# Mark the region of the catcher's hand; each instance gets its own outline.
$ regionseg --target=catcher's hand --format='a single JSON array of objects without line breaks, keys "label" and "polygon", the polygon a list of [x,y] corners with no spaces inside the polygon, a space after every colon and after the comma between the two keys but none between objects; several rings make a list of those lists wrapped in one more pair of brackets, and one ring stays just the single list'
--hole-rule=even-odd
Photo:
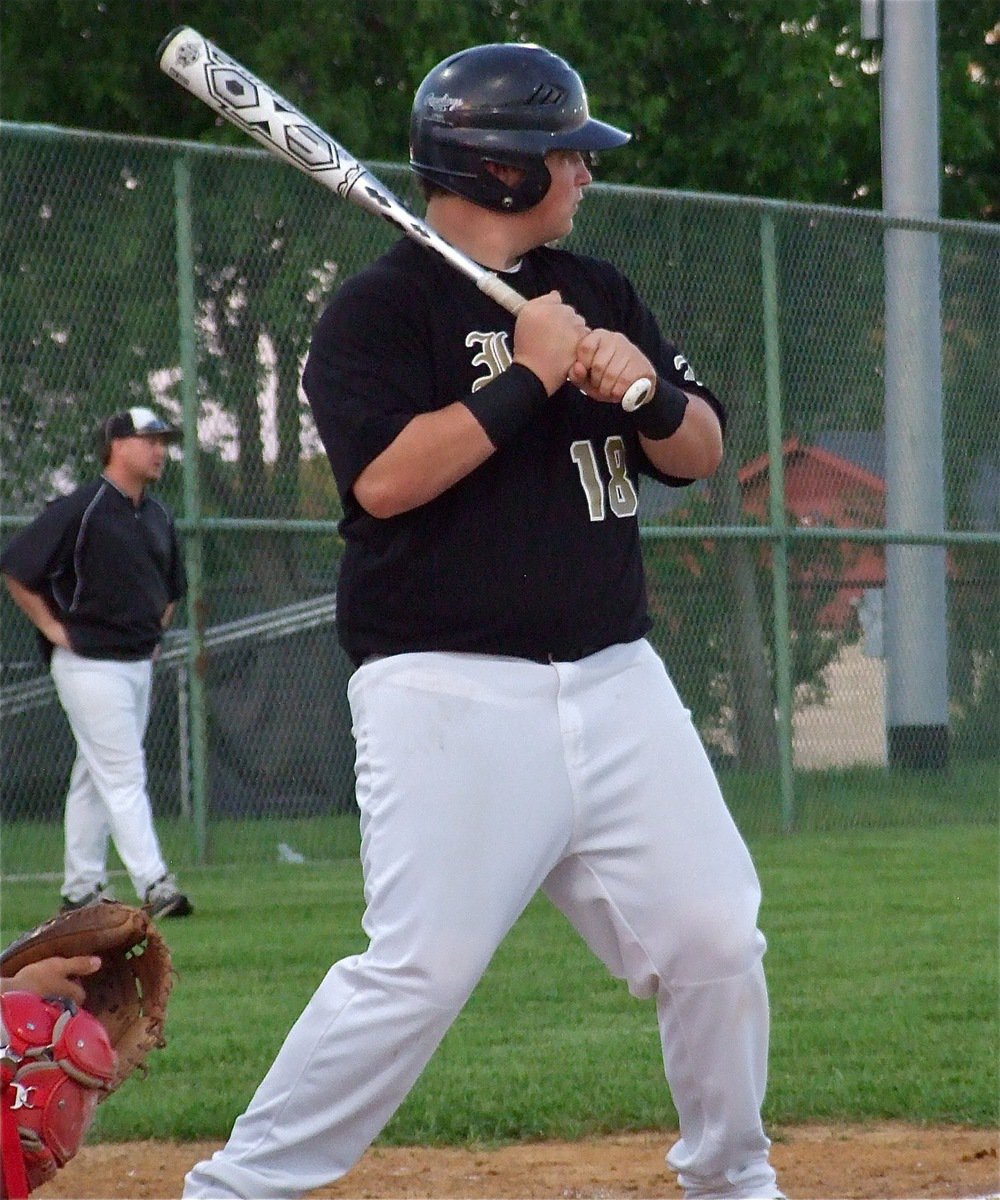
[{"label": "catcher's hand", "polygon": [[6,979],[15,976],[25,967],[53,957],[99,956],[101,966],[92,974],[77,976],[85,994],[81,1006],[101,1022],[117,1055],[117,1068],[101,1098],[118,1088],[137,1069],[145,1069],[149,1051],[165,1046],[164,1025],[173,976],[170,952],[157,927],[144,910],[114,901],[103,900],[97,904],[57,915],[15,941],[0,954],[0,972]]},{"label": "catcher's hand", "polygon": [[2,990],[29,992],[43,997],[50,996],[65,998],[79,1005],[83,1004],[87,993],[79,977],[94,974],[101,966],[101,958],[90,955],[80,955],[68,958],[54,956],[24,966],[12,977],[2,979]]}]

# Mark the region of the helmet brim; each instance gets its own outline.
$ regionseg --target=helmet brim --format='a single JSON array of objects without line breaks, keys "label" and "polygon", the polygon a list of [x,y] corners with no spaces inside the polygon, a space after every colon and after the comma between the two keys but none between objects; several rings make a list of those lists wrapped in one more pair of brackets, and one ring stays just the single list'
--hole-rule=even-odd
[{"label": "helmet brim", "polygon": [[631,141],[632,134],[607,123],[589,117],[587,122],[577,130],[553,135],[551,149],[566,149],[597,152],[616,148]]},{"label": "helmet brim", "polygon": [[599,120],[589,118],[575,129],[548,130],[517,130],[516,139],[512,139],[510,130],[495,128],[437,127],[436,138],[439,143],[452,143],[467,149],[472,147],[482,153],[516,150],[519,155],[543,157],[550,151],[562,149],[586,152],[600,152],[620,147],[631,140],[631,134]]}]

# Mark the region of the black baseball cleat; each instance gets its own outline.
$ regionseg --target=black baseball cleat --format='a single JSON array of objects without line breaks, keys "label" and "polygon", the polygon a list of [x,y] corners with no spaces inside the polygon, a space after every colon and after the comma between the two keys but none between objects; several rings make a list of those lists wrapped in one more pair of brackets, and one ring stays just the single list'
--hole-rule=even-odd
[{"label": "black baseball cleat", "polygon": [[171,873],[150,885],[146,892],[143,907],[153,919],[188,916],[193,912],[193,907],[188,898],[180,891],[175,878]]}]

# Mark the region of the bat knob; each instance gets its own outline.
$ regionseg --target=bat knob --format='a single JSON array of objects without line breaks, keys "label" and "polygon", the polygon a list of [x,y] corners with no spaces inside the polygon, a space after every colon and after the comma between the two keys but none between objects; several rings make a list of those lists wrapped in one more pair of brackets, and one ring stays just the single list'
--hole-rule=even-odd
[{"label": "bat knob", "polygon": [[646,403],[652,398],[654,387],[653,382],[645,377],[637,380],[628,388],[621,401],[622,408],[627,412],[633,412]]}]

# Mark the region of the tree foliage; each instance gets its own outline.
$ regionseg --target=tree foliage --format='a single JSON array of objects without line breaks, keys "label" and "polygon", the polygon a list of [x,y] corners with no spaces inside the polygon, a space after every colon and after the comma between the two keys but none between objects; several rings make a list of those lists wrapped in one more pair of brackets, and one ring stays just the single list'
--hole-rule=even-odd
[{"label": "tree foliage", "polygon": [[[586,0],[420,0],[406,5],[395,0],[258,0],[252,5],[228,5],[216,0],[6,0],[1,13],[5,119],[156,136],[237,142],[242,135],[210,116],[156,69],[157,44],[178,23],[192,24],[283,92],[364,160],[404,161],[409,107],[416,85],[434,63],[462,46],[495,40],[536,40],[568,58],[586,79],[594,111],[635,132],[630,151],[608,157],[601,170],[610,181],[876,208],[880,204],[879,43],[861,40],[859,0]],[[1000,29],[992,0],[938,0],[943,216],[994,218],[997,189],[996,52]]]},{"label": "tree foliage", "polygon": [[[753,195],[871,209],[880,205],[879,44],[861,41],[858,0],[414,0],[257,0],[250,6],[211,0],[6,0],[0,11],[5,120],[248,148],[247,138],[175,85],[155,65],[157,45],[178,24],[191,24],[288,96],[365,162],[403,163],[412,93],[431,66],[459,47],[495,40],[538,41],[566,57],[584,75],[594,113],[633,131],[633,143],[601,161],[600,178],[652,188]],[[160,393],[179,405],[173,194],[180,148],[118,141],[27,139],[6,134],[0,252],[5,351],[0,366],[0,449],[9,464],[2,499],[7,511],[31,510],[61,482],[92,470],[90,430],[112,409],[149,397],[151,376],[172,374],[174,390]],[[200,414],[210,425],[198,464],[207,515],[335,517],[335,496],[318,495],[304,450],[299,371],[311,328],[328,291],[396,236],[349,205],[336,207],[309,181],[258,153],[239,165],[213,153],[192,164]],[[621,199],[594,188],[577,221],[579,239],[626,270],[735,416],[708,520],[729,525],[743,520],[736,468],[764,450],[759,216],[753,209],[690,212],[661,193],[633,193],[621,236]],[[873,222],[789,210],[782,218],[777,262],[782,300],[782,367],[787,427],[803,436],[833,428],[877,429],[881,419],[879,227]],[[703,662],[676,664],[685,694],[704,721],[731,710],[740,755],[774,761],[768,599],[760,558],[733,540],[700,562],[698,580],[718,601],[706,626],[717,669],[706,673]],[[943,215],[994,220],[997,193],[995,8],[984,0],[938,0]],[[996,290],[987,256],[971,234],[968,246],[953,234],[943,261],[944,364],[949,395],[948,495],[968,507],[968,444],[995,444],[996,413],[983,414],[984,380],[995,379]],[[302,595],[305,553],[290,540],[263,535],[250,540],[212,539],[206,575],[253,578],[264,606]],[[794,680],[812,682],[832,651],[828,640],[811,636],[813,610],[799,606],[795,636]],[[666,637],[692,565],[670,545],[651,555],[653,570],[664,573],[673,610],[653,608]],[[995,703],[995,674],[984,676],[972,621],[963,642],[976,684],[967,704]],[[274,388],[274,429],[267,432],[260,397]],[[387,181],[399,192],[404,172],[392,170]]]}]

